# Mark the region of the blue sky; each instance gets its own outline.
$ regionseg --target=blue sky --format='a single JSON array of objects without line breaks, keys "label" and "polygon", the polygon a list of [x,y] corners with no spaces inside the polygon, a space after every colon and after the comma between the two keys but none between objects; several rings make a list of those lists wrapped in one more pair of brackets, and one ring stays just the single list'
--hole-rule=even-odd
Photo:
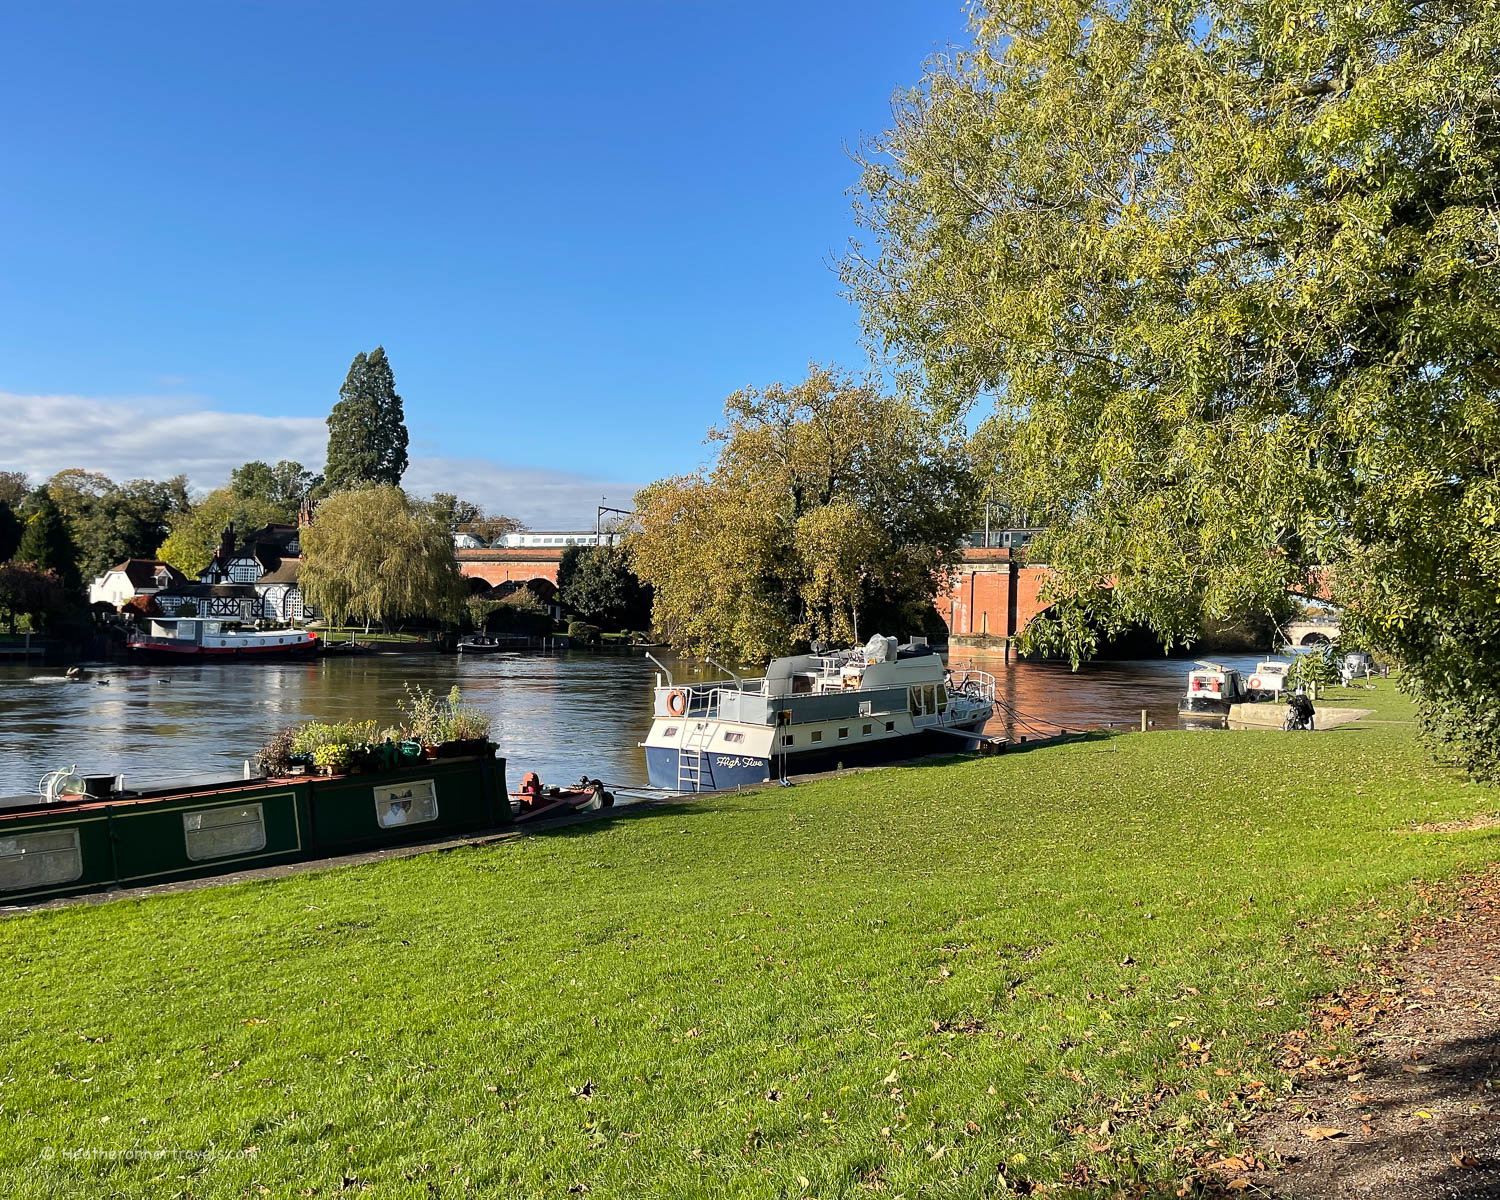
[{"label": "blue sky", "polygon": [[891,92],[918,79],[924,57],[965,35],[958,1],[868,0],[864,3],[415,5],[248,4],[8,5],[0,24],[0,465],[41,474],[72,464],[124,475],[187,472],[204,487],[245,457],[274,457],[281,446],[321,466],[322,423],[354,352],[385,344],[407,405],[416,489],[452,485],[539,524],[591,515],[596,492],[625,500],[632,485],[698,464],[703,434],[735,387],[797,377],[810,359],[866,365],[857,320],[830,265],[853,232],[847,190],[858,175],[844,148],[887,123]]}]

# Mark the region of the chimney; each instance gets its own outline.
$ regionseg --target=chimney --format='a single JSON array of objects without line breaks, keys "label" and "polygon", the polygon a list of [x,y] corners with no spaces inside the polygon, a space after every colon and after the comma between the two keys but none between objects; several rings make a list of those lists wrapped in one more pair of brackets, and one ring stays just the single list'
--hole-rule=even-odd
[{"label": "chimney", "polygon": [[234,525],[232,520],[222,532],[216,557],[226,560],[232,556],[235,546]]},{"label": "chimney", "polygon": [[304,529],[312,525],[315,504],[310,493],[303,498],[299,509],[298,522],[299,529]]}]

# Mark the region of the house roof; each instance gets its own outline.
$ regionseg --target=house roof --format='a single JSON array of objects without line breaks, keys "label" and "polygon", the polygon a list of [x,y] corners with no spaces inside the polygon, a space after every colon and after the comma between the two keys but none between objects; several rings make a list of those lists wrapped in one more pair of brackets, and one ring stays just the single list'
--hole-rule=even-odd
[{"label": "house roof", "polygon": [[301,560],[296,558],[279,559],[275,568],[269,570],[256,581],[256,585],[275,584],[297,584],[299,579]]},{"label": "house roof", "polygon": [[187,580],[183,574],[163,561],[134,558],[126,560],[111,568],[111,572],[123,572],[129,581],[137,590],[156,587],[156,573],[164,568],[168,574],[168,587]]}]

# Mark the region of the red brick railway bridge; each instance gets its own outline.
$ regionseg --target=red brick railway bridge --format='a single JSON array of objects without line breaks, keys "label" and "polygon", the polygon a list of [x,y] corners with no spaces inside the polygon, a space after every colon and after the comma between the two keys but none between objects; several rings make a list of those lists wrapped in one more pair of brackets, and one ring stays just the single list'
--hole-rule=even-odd
[{"label": "red brick railway bridge", "polygon": [[[1003,641],[1017,636],[1046,606],[1037,599],[1039,590],[1048,573],[1046,566],[1026,564],[1024,548],[969,548],[949,588],[935,598],[936,607],[954,639]],[[503,583],[545,580],[555,585],[563,548],[501,548],[493,549],[460,549],[455,552],[463,576],[483,579],[492,586]]]}]

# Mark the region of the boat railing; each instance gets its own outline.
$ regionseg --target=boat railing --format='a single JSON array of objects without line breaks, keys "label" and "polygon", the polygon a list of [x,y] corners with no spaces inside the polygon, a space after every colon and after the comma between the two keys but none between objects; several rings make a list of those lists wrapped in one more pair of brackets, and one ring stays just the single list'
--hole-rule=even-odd
[{"label": "boat railing", "polygon": [[[765,708],[766,700],[761,687],[763,680],[716,681],[706,684],[683,684],[655,689],[654,715],[662,717],[726,717],[739,720],[756,720],[761,718],[741,715],[738,710],[746,708]],[[729,710],[736,710],[732,716]]]},{"label": "boat railing", "polygon": [[950,693],[963,695],[975,699],[991,703],[995,702],[997,687],[996,677],[991,673],[975,669],[956,669],[949,672],[947,683]]}]

